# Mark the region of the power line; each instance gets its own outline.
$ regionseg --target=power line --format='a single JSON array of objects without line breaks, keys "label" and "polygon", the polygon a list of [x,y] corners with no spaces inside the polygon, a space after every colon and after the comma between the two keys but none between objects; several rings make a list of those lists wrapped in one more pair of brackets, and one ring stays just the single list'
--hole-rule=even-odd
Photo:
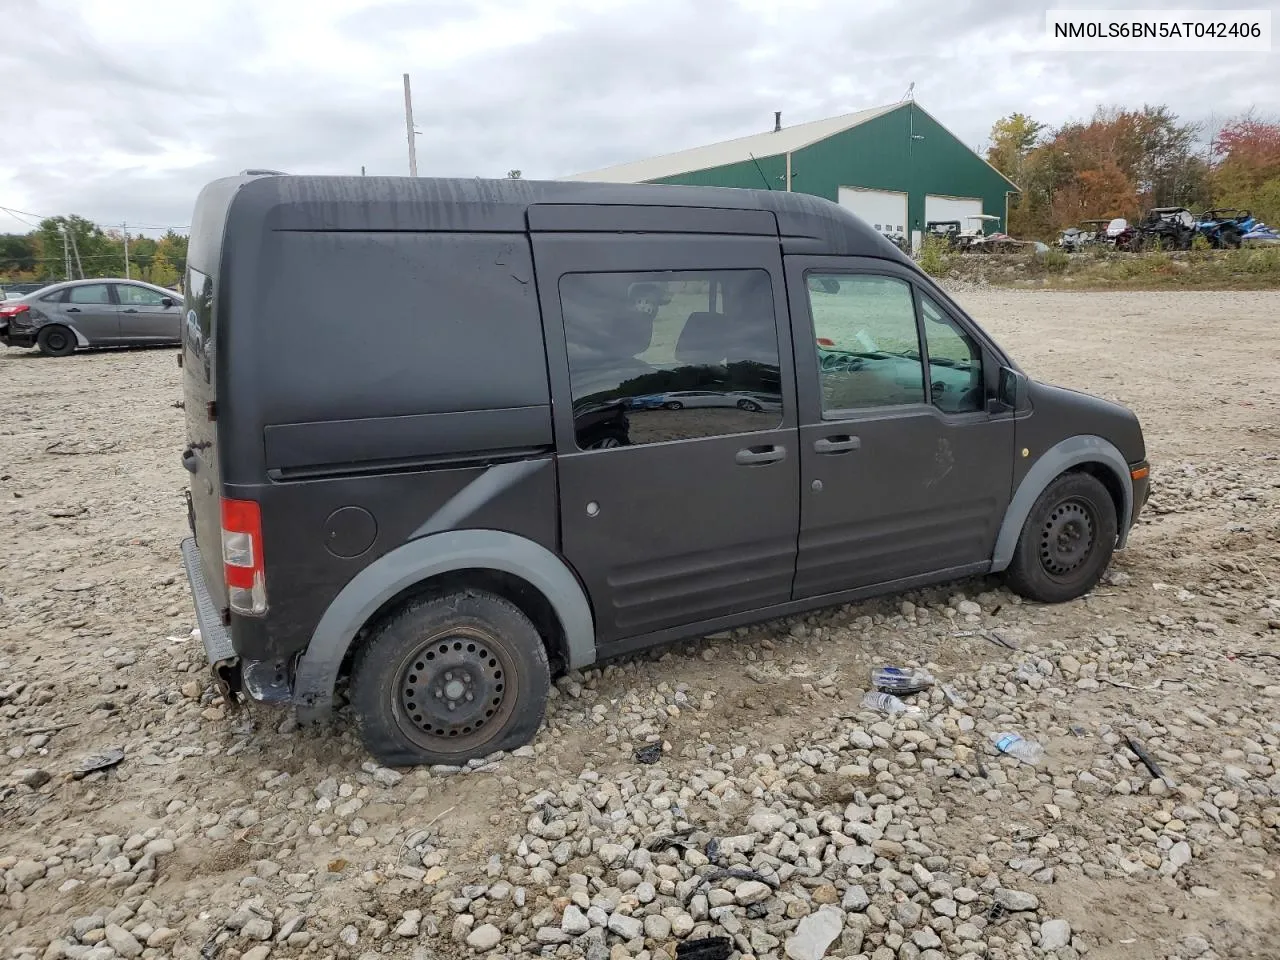
[{"label": "power line", "polygon": [[[23,222],[29,223],[23,217],[31,217],[41,221],[51,219],[59,219],[59,216],[49,216],[0,205],[0,210]],[[182,231],[191,229],[189,225],[156,224],[148,223],[134,223],[135,228],[148,229]],[[103,225],[96,221],[87,220],[101,229]],[[39,224],[32,224],[38,228]]]}]

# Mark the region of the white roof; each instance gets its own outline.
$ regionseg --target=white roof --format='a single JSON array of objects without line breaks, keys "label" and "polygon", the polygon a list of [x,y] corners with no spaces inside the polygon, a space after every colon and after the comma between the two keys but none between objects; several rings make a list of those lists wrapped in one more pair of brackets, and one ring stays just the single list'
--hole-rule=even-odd
[{"label": "white roof", "polygon": [[785,127],[780,131],[770,131],[637,161],[630,162],[562,178],[567,180],[624,183],[636,183],[750,160],[776,156],[794,151],[871,120],[904,105],[900,102],[829,118]]}]

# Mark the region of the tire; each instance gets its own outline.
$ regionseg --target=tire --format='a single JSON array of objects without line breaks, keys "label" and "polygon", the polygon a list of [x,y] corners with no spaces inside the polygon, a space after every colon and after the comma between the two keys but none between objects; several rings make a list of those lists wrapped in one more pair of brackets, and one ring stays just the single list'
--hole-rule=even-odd
[{"label": "tire", "polygon": [[41,328],[37,338],[37,346],[41,353],[50,357],[64,357],[73,353],[76,347],[76,337],[68,328],[60,325],[54,324]]},{"label": "tire", "polygon": [[1033,506],[1023,527],[1005,578],[1010,588],[1025,598],[1046,603],[1065,602],[1082,596],[1096,585],[1112,559],[1118,530],[1117,511],[1109,492],[1098,479],[1087,473],[1071,472],[1059,477],[1048,486]]},{"label": "tire", "polygon": [[414,602],[385,623],[358,651],[353,662],[349,692],[363,744],[374,757],[391,767],[436,764],[455,765],[529,743],[543,720],[550,683],[549,660],[541,637],[531,621],[508,600],[488,592],[466,589]]},{"label": "tire", "polygon": [[675,411],[683,408],[683,404],[679,401],[668,401],[663,404],[664,409]]},{"label": "tire", "polygon": [[743,399],[738,401],[737,405],[739,409],[748,412],[760,412],[762,409],[759,403],[747,399]]}]

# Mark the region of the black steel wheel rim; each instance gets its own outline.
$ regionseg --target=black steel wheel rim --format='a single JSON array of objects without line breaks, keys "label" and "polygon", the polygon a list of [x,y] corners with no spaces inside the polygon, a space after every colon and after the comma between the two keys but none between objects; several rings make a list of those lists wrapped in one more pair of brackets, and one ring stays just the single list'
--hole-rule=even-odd
[{"label": "black steel wheel rim", "polygon": [[56,351],[60,351],[66,348],[69,343],[69,339],[67,335],[59,331],[54,330],[49,332],[46,336],[46,341],[51,349]]},{"label": "black steel wheel rim", "polygon": [[1042,567],[1050,575],[1058,578],[1071,576],[1089,559],[1095,547],[1097,523],[1093,507],[1085,501],[1073,498],[1061,502],[1052,509],[1041,528],[1039,551]]},{"label": "black steel wheel rim", "polygon": [[446,629],[425,639],[401,665],[396,681],[396,720],[407,737],[425,749],[439,753],[463,753],[490,740],[509,718],[515,705],[515,671],[507,653],[484,631],[468,627]]}]

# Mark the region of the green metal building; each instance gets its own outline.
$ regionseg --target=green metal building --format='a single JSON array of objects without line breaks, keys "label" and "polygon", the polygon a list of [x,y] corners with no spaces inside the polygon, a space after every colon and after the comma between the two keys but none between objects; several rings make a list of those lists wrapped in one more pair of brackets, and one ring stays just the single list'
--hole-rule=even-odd
[{"label": "green metal building", "polygon": [[928,221],[959,220],[965,230],[979,226],[971,217],[986,215],[1000,218],[986,223],[985,233],[1006,229],[1009,195],[1019,189],[912,100],[785,128],[778,113],[772,131],[574,175],[566,179],[632,183],[643,182],[787,190],[812,194],[840,203],[886,234],[910,236],[915,247]]}]

